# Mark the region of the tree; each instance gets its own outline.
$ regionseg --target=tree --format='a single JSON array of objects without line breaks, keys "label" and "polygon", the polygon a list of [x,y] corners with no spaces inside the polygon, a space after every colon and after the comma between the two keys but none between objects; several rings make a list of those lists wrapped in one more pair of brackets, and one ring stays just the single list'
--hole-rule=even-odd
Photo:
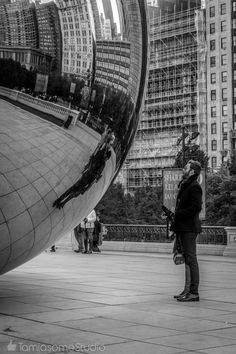
[{"label": "tree", "polygon": [[196,160],[200,162],[202,167],[203,168],[207,168],[209,159],[205,152],[199,149],[200,148],[194,149],[191,145],[187,146],[189,145],[185,146],[184,157],[183,159],[183,152],[182,150],[177,154],[174,165],[173,167],[180,168],[181,168],[190,160]]},{"label": "tree", "polygon": [[162,204],[162,192],[161,187],[151,187],[147,186],[149,187],[138,188],[134,195],[135,210],[136,218],[136,223],[145,224],[163,224],[163,219],[161,218],[162,210],[161,208]]},{"label": "tree", "polygon": [[233,219],[232,211],[234,203],[232,195],[232,192],[236,190],[236,176],[231,177],[221,174],[211,174],[207,176],[206,204],[206,217],[205,224],[212,225],[232,225]]},{"label": "tree", "polygon": [[113,184],[108,190],[102,199],[99,203],[96,209],[97,210],[101,213],[101,220],[106,223],[121,223],[123,222],[123,218],[124,198],[124,191],[121,184]]},{"label": "tree", "polygon": [[121,223],[126,224],[162,224],[161,213],[162,213],[161,206],[162,192],[160,187],[149,187],[139,188],[133,195],[129,194],[125,194],[122,185],[118,183],[112,185],[99,203],[96,208],[101,214],[101,218],[103,222],[108,223],[112,223],[117,224]]},{"label": "tree", "polygon": [[24,66],[21,66],[19,62],[14,61],[11,59],[0,59],[0,85],[3,86],[11,88],[17,87],[17,88],[21,89],[22,87],[29,88],[33,90],[35,86],[36,76],[36,72],[27,70]]}]

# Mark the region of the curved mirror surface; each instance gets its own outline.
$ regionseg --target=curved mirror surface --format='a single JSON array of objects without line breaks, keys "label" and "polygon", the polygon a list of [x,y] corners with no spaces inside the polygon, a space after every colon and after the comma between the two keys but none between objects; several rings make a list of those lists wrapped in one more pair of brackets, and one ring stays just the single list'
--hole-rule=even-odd
[{"label": "curved mirror surface", "polygon": [[[23,68],[36,75],[35,92],[22,91],[22,87],[0,87],[0,96],[23,108],[17,112],[8,104],[0,100],[1,118],[0,134],[1,154],[1,188],[4,193],[0,194],[0,230],[3,236],[0,245],[0,273],[5,272],[23,263],[41,252],[75,227],[97,204],[117,174],[128,152],[137,129],[146,80],[148,46],[146,4],[145,0],[58,0],[47,2],[24,0],[0,0],[0,58],[7,67],[9,58],[19,63]],[[52,97],[46,99],[48,88],[66,80],[69,86],[69,101],[63,104]],[[41,112],[40,118],[36,115],[31,115],[33,108]],[[52,111],[52,119],[45,116]],[[26,112],[30,106],[31,113]]]}]

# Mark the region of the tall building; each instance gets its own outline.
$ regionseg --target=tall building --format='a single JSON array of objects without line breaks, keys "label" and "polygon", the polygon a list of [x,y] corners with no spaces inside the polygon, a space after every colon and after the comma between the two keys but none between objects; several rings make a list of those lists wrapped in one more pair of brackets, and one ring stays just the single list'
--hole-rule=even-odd
[{"label": "tall building", "polygon": [[[113,11],[112,7],[111,0],[102,0],[104,10],[105,20],[105,24],[107,28],[109,22],[111,33],[111,38],[116,38],[117,34],[116,27],[116,25],[114,21]],[[110,38],[106,38],[104,39],[108,39]]]},{"label": "tall building", "polygon": [[207,60],[207,96],[208,140],[207,153],[210,158],[209,163],[213,170],[219,168],[223,163],[226,164],[234,159],[236,155],[236,1],[230,0],[214,0],[210,1],[206,1],[206,31],[208,55]]},{"label": "tall building", "polygon": [[[100,84],[106,87],[112,87],[127,94],[131,92],[131,88],[129,83],[131,60],[130,54],[131,50],[131,46],[130,42],[122,41],[112,41],[103,40],[97,41],[96,56],[96,78],[95,82]],[[116,59],[119,58],[119,61]]]},{"label": "tall building", "polygon": [[97,0],[90,0],[91,5],[91,9],[93,16],[95,30],[95,34],[96,40],[98,40],[102,39],[102,27],[100,19],[100,16],[97,3]]},{"label": "tall building", "polygon": [[92,68],[93,56],[93,34],[90,19],[91,21],[90,4],[87,0],[57,0],[57,7],[58,5],[62,31],[62,53],[63,51],[62,60],[62,75],[69,77],[79,77],[86,78],[89,70]]},{"label": "tall building", "polygon": [[35,10],[35,4],[30,2],[29,0],[19,0],[17,1],[0,6],[1,19],[0,32],[0,45],[7,46],[21,46],[34,48],[38,48],[38,32],[36,15]]},{"label": "tall building", "polygon": [[39,43],[39,47],[44,53],[49,54],[52,58],[51,68],[51,72],[59,75],[61,72],[62,45],[61,30],[58,9],[55,3],[53,1],[41,4],[36,4],[36,12],[38,27]]},{"label": "tall building", "polygon": [[159,13],[156,17],[150,19],[150,60],[148,84],[145,103],[136,138],[120,175],[120,180],[128,191],[132,192],[135,188],[147,185],[154,186],[160,184],[163,168],[173,166],[177,154],[181,147],[177,145],[177,140],[181,135],[183,124],[187,133],[201,132],[197,142],[202,150],[206,150],[206,67],[205,63],[206,57],[205,24],[204,12],[201,8],[201,1],[188,1],[158,0]]}]

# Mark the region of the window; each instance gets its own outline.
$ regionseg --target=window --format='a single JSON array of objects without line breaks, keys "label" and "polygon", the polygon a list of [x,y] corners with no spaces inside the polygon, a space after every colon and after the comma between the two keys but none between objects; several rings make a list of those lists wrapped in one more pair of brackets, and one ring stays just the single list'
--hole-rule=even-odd
[{"label": "window", "polygon": [[211,23],[210,26],[210,34],[216,33],[215,32],[215,23]]},{"label": "window", "polygon": [[234,79],[236,82],[236,70],[234,70]]},{"label": "window", "polygon": [[236,19],[233,19],[233,29],[236,29]]},{"label": "window", "polygon": [[210,13],[210,17],[215,17],[215,6],[211,6],[209,10],[211,11],[209,11]]},{"label": "window", "polygon": [[216,123],[212,123],[211,126],[211,134],[216,134],[217,130],[217,128]]},{"label": "window", "polygon": [[227,71],[223,71],[221,74],[222,83],[223,82],[227,82]]},{"label": "window", "polygon": [[236,63],[236,53],[234,53],[233,58],[233,62]]},{"label": "window", "polygon": [[236,46],[236,36],[233,36],[233,45]]},{"label": "window", "polygon": [[233,11],[236,11],[236,1],[234,1],[233,4]]},{"label": "window", "polygon": [[220,8],[221,14],[222,15],[226,14],[226,3],[222,3],[224,4],[221,4]]},{"label": "window", "polygon": [[216,151],[217,149],[217,142],[215,139],[211,141],[211,149],[212,151]]},{"label": "window", "polygon": [[221,22],[221,32],[227,31],[226,30],[226,20],[222,21]]},{"label": "window", "polygon": [[234,87],[234,98],[236,98],[236,87]]},{"label": "window", "polygon": [[215,40],[210,40],[210,50],[213,51],[215,50]]},{"label": "window", "polygon": [[216,99],[216,90],[211,90],[211,101],[217,100]]},{"label": "window", "polygon": [[228,106],[226,105],[222,105],[222,116],[227,116],[227,110]]},{"label": "window", "polygon": [[222,125],[222,133],[227,133],[228,129],[228,122],[223,122]]},{"label": "window", "polygon": [[227,48],[227,39],[228,38],[225,37],[221,38],[221,49],[225,49],[224,50]]},{"label": "window", "polygon": [[221,65],[223,66],[227,65],[227,55],[223,54],[225,55],[221,55]]},{"label": "window", "polygon": [[210,57],[210,67],[215,67],[216,65],[216,57],[214,56],[212,57]]},{"label": "window", "polygon": [[216,106],[212,106],[211,109],[211,117],[216,117]]},{"label": "window", "polygon": [[227,88],[222,88],[222,100],[225,101],[227,100]]},{"label": "window", "polygon": [[216,168],[217,164],[217,157],[212,157],[211,162],[212,160],[212,168]]},{"label": "window", "polygon": [[226,150],[225,152],[227,155],[228,145],[228,140],[226,139],[225,138],[222,142],[222,150]]},{"label": "window", "polygon": [[216,82],[216,73],[212,73],[211,76],[211,84],[217,83]]}]

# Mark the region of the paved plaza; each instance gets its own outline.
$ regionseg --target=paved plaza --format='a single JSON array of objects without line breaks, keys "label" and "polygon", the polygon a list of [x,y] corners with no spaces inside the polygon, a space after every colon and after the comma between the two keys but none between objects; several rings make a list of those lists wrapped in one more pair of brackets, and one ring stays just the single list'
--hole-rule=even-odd
[{"label": "paved plaza", "polygon": [[178,303],[172,296],[182,290],[184,266],[174,266],[170,255],[105,252],[89,255],[76,254],[72,251],[58,248],[56,253],[46,252],[22,266],[0,277],[0,352],[37,352],[52,353],[69,352],[119,354],[175,354],[179,353],[236,354],[236,259],[220,257],[199,256],[201,280],[200,293],[201,299],[199,303]]}]

